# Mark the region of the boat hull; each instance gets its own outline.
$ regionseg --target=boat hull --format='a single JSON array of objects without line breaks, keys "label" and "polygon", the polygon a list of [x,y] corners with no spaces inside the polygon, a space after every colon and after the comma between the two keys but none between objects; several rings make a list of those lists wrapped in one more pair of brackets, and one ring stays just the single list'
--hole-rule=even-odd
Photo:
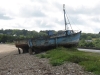
[{"label": "boat hull", "polygon": [[23,51],[24,52],[30,52],[28,51],[31,47],[32,51],[35,51],[33,52],[37,53],[49,50],[50,49],[51,49],[61,46],[65,47],[69,48],[67,47],[72,47],[77,46],[78,43],[80,38],[81,32],[77,32],[79,33],[68,34],[70,35],[66,34],[68,35],[58,35],[54,36],[54,35],[47,37],[43,37],[32,39],[33,38],[29,39],[25,40],[26,39],[22,40],[17,40],[15,44],[17,48],[21,48]]},{"label": "boat hull", "polygon": [[69,47],[77,46],[78,43],[80,38],[81,32],[77,32],[79,33],[70,34],[72,35],[59,36],[55,37],[45,38],[33,39],[32,42],[33,46],[32,44],[32,49],[37,49],[41,51],[46,51],[46,50],[58,47],[58,46]]},{"label": "boat hull", "polygon": [[21,40],[17,40],[15,41],[15,45],[18,49],[18,51],[20,47],[21,48],[23,52],[23,53],[27,53],[29,48],[28,43],[28,39],[25,39]]}]

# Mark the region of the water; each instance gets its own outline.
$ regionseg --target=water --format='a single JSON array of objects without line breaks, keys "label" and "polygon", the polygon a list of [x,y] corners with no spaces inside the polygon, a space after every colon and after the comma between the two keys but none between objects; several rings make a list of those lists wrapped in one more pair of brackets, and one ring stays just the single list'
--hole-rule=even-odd
[{"label": "water", "polygon": [[83,51],[88,52],[100,53],[100,50],[90,49],[86,49],[78,48],[79,51]]}]

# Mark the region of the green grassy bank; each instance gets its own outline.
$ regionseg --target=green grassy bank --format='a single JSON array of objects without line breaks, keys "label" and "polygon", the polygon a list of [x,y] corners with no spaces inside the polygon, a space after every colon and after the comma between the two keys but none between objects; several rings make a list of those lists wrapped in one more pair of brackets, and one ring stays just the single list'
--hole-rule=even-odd
[{"label": "green grassy bank", "polygon": [[38,54],[37,56],[41,57],[42,58],[49,58],[50,59],[50,63],[54,66],[56,66],[61,65],[67,61],[70,62],[76,63],[82,66],[83,66],[86,71],[92,72],[96,74],[100,74],[100,54],[99,53],[95,53],[85,52],[79,51],[75,48],[67,48],[67,49],[62,47],[58,47],[60,48],[53,49],[49,51],[46,52],[46,54]]}]

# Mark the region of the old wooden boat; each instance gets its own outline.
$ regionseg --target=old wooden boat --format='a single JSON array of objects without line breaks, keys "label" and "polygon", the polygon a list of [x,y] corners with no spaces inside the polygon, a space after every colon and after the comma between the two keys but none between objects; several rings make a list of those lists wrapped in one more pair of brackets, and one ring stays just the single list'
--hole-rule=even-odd
[{"label": "old wooden boat", "polygon": [[29,49],[28,42],[29,39],[17,39],[13,42],[15,42],[15,45],[18,49],[19,55],[21,53],[19,48],[21,48],[23,51],[23,53],[27,53]]},{"label": "old wooden boat", "polygon": [[[32,39],[31,40],[29,43],[30,43],[29,46],[33,48],[31,49],[34,49],[35,52],[41,52],[42,50],[46,50],[60,46],[69,47],[77,46],[77,44],[78,44],[81,32],[75,33],[73,32],[72,34],[70,30],[69,32],[68,30],[64,33],[66,34],[62,34],[61,36],[61,34],[54,36],[53,35],[47,38],[44,38]],[[30,46],[30,44],[31,44],[31,45]]]},{"label": "old wooden boat", "polygon": [[[63,5],[64,16],[65,26],[65,31],[62,31],[62,33],[59,33],[55,34],[51,31],[47,31],[48,35],[48,36],[41,37],[37,38],[33,38],[25,40],[24,39],[22,40],[17,40],[15,44],[18,49],[20,48],[23,49],[24,52],[28,52],[28,51],[32,53],[34,51],[36,53],[37,53],[48,50],[49,49],[55,48],[59,46],[70,47],[77,46],[78,43],[80,38],[81,32],[82,31],[75,32],[77,31],[72,30],[68,30],[68,28],[66,31],[66,26],[71,23],[67,23],[66,20],[65,5]],[[67,18],[68,20],[68,17]]]}]

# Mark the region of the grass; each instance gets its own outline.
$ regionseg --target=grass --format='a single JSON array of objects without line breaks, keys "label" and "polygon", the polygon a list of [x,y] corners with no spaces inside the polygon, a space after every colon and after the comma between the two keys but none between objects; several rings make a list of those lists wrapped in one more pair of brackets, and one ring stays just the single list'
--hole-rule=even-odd
[{"label": "grass", "polygon": [[49,58],[51,64],[54,66],[62,65],[63,63],[67,61],[79,64],[79,65],[83,66],[86,71],[92,72],[96,74],[100,74],[100,54],[87,52],[78,51],[76,48],[68,48],[70,49],[66,48],[68,49],[62,47],[58,47],[60,48],[53,49],[49,51],[46,52],[46,54],[39,54],[38,56],[42,58]]}]

